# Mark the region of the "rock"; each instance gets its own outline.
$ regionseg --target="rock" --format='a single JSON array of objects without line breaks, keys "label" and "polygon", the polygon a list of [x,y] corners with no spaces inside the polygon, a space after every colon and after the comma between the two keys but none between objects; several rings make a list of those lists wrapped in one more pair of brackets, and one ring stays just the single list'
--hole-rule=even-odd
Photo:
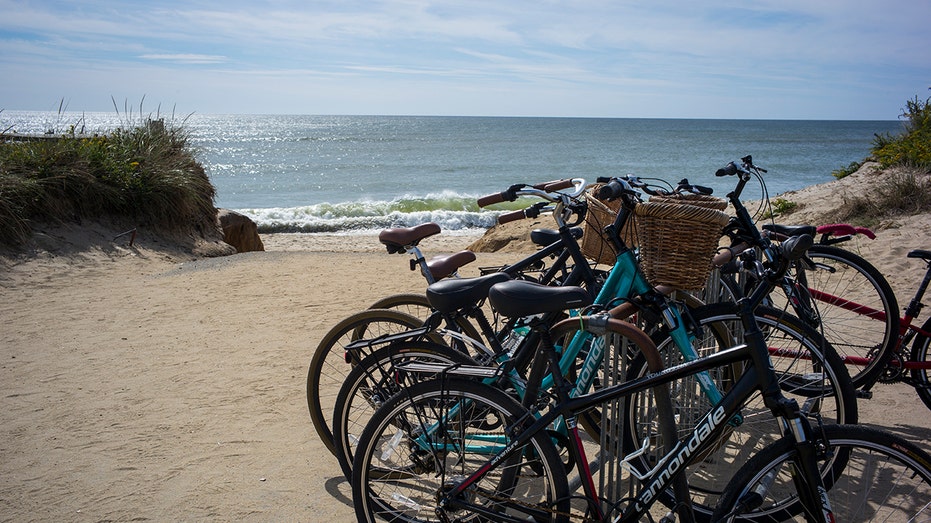
[{"label": "rock", "polygon": [[258,233],[256,224],[248,217],[234,211],[225,209],[218,209],[218,216],[223,233],[225,242],[230,245],[236,248],[237,252],[265,251],[264,246]]},{"label": "rock", "polygon": [[475,252],[508,252],[521,253],[532,252],[537,249],[530,240],[530,231],[537,228],[556,228],[555,222],[549,215],[538,219],[521,220],[504,224],[498,224],[490,228],[484,235],[469,246],[468,250]]}]

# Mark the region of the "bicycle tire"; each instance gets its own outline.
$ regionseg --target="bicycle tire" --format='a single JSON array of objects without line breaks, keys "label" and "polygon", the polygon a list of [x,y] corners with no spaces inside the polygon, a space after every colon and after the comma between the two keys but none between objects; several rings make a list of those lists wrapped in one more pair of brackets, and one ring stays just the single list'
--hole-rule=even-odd
[{"label": "bicycle tire", "polygon": [[[506,445],[509,437],[503,430],[528,415],[527,411],[502,391],[474,381],[450,378],[417,383],[389,399],[378,411],[362,433],[352,467],[352,497],[358,521],[375,521],[376,517],[389,521],[439,521],[436,511],[439,493],[477,471],[490,457],[464,442],[471,437]],[[508,511],[535,515],[550,514],[543,521],[568,521],[569,501],[566,473],[555,446],[544,432],[533,436],[525,449],[520,449],[463,494],[469,502],[482,505],[490,513]],[[425,427],[433,424],[443,424],[434,433],[443,439],[437,442],[417,440],[428,432],[413,433],[405,427]],[[487,516],[474,521],[492,521],[492,516]]]},{"label": "bicycle tire", "polygon": [[[815,300],[816,309],[820,322],[817,326],[842,358],[850,356],[869,359],[865,367],[848,361],[847,366],[855,388],[869,388],[878,380],[893,354],[898,340],[900,319],[896,297],[888,282],[876,268],[860,256],[850,251],[836,247],[815,244],[808,251],[808,257],[816,264],[817,270],[796,269],[796,280],[808,288],[810,294]],[[836,305],[829,299],[817,298],[822,295],[835,296],[881,312],[883,316],[877,317]]]},{"label": "bicycle tire", "polygon": [[[903,438],[872,428],[861,426],[838,425],[822,427],[829,447],[820,459],[827,460],[819,465],[823,471],[827,497],[836,520],[855,523],[873,521],[927,521],[931,514],[931,456]],[[792,441],[783,439],[764,448],[738,470],[726,488],[714,513],[714,521],[745,521],[760,522],[804,520],[801,505],[794,496],[795,488],[789,474],[794,470],[791,464],[795,451]],[[760,503],[751,513],[736,514],[738,505],[753,498]],[[839,456],[843,459],[844,467],[837,466]],[[756,495],[745,496],[754,491]]]},{"label": "bicycle tire", "polygon": [[[372,304],[369,309],[395,309],[426,321],[435,311],[425,295],[412,293],[402,293],[385,297]],[[455,325],[454,329],[468,337],[482,342],[489,346],[488,341],[484,339],[478,328],[464,315],[456,315],[454,319]],[[451,339],[447,344],[451,345],[455,344],[457,340]],[[467,350],[465,346],[461,346],[462,350]]]},{"label": "bicycle tire", "polygon": [[434,311],[429,302],[424,294],[410,293],[400,293],[384,297],[371,304],[368,309],[395,309],[418,318],[425,321]]},{"label": "bicycle tire", "polygon": [[[361,350],[354,361],[347,361],[345,346],[356,340],[376,337],[383,334],[401,332],[422,326],[421,320],[396,310],[386,309],[368,309],[356,313],[344,319],[331,328],[316,347],[308,368],[307,387],[306,393],[310,417],[315,430],[321,440],[332,453],[336,450],[332,440],[332,430],[329,424],[339,387],[351,370],[352,364],[364,358],[370,351]],[[443,342],[435,337],[431,341]]]},{"label": "bicycle tire", "polygon": [[[794,397],[831,423],[857,423],[857,397],[845,366],[836,354],[817,332],[789,314],[759,306],[754,315],[771,348],[794,350],[793,356],[772,357],[783,392],[788,397]],[[731,475],[751,454],[781,436],[778,424],[758,394],[748,400],[741,410],[743,420],[740,426],[725,432],[725,439],[689,468],[689,482],[696,520],[708,522],[719,496]],[[736,304],[720,303],[694,308],[691,314],[706,336],[696,348],[700,355],[735,345],[743,337]],[[673,402],[676,407],[680,436],[687,436],[712,405],[699,389],[693,378],[671,384]],[[626,444],[636,449],[645,438],[654,436],[655,415],[652,410],[653,400],[649,393],[631,395],[626,404]],[[682,356],[663,330],[654,334],[655,341],[668,366],[683,362]],[[740,365],[710,371],[722,394],[742,372]],[[637,355],[630,367],[631,377],[635,379],[648,373],[641,355]],[[637,466],[643,471],[655,466],[656,455],[645,455]],[[663,503],[672,506],[673,501],[668,495],[660,498]]]},{"label": "bicycle tire", "polygon": [[[931,377],[929,377],[929,369],[925,368],[916,368],[911,370],[912,383],[918,395],[927,408],[931,409]],[[913,341],[910,361],[913,362],[926,365],[931,363],[931,338],[918,334]],[[922,326],[921,329],[926,332],[931,332],[931,318],[928,318]]]},{"label": "bicycle tire", "polygon": [[[351,479],[351,470],[356,441],[376,409],[399,391],[402,386],[392,371],[394,365],[402,362],[417,361],[425,361],[436,363],[478,365],[473,359],[448,346],[416,341],[386,346],[365,357],[348,375],[341,386],[335,404],[332,423],[333,439],[336,449],[335,454],[347,480]],[[425,375],[412,376],[418,380],[426,380],[431,376]]]}]

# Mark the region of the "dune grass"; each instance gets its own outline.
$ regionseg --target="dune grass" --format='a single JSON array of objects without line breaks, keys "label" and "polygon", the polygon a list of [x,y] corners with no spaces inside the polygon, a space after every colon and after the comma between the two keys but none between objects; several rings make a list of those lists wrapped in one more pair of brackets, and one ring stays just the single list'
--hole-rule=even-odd
[{"label": "dune grass", "polygon": [[926,173],[931,172],[931,97],[921,101],[917,96],[907,102],[902,116],[905,120],[905,132],[897,136],[889,135],[876,135],[873,143],[872,154],[883,168],[901,166],[920,170]]},{"label": "dune grass", "polygon": [[147,117],[132,125],[127,125],[106,134],[87,136],[76,134],[74,126],[54,139],[10,140],[10,134],[0,133],[0,243],[14,246],[30,238],[34,222],[79,222],[84,219],[117,218],[168,232],[204,232],[216,227],[215,189],[195,156],[183,124],[165,123],[164,119]]},{"label": "dune grass", "polygon": [[[898,134],[875,134],[871,149],[871,156],[866,159],[878,162],[881,168],[900,167],[931,173],[931,97],[923,101],[917,97],[906,102],[906,106],[900,116],[904,121],[904,131]],[[833,170],[832,175],[839,179],[854,173],[861,167],[863,162],[855,161],[844,167]]]},{"label": "dune grass", "polygon": [[896,217],[931,213],[931,177],[928,173],[914,167],[899,167],[883,177],[882,182],[876,185],[871,194],[852,198],[836,211],[837,220],[870,227],[880,226],[884,220]]}]

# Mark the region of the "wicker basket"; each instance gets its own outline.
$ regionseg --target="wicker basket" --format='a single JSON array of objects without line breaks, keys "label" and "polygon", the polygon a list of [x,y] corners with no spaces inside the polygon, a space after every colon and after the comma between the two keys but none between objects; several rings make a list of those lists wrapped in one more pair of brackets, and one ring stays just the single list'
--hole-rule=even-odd
[{"label": "wicker basket", "polygon": [[660,203],[651,201],[635,207],[637,233],[640,244],[641,268],[652,285],[665,284],[681,290],[694,290],[703,288],[711,269],[711,260],[718,246],[723,227],[727,224],[729,216],[720,210],[683,203]]},{"label": "wicker basket", "polygon": [[[604,228],[614,222],[622,200],[606,201],[597,198],[596,194],[603,184],[593,184],[587,189],[585,196],[588,206],[583,226],[583,235],[580,247],[583,254],[588,258],[598,263],[609,265],[615,265],[617,253],[613,243],[605,236]],[[634,216],[631,216],[622,233],[622,237],[627,245],[633,248],[636,244],[636,236],[634,226]]]},{"label": "wicker basket", "polygon": [[681,203],[714,209],[723,211],[728,205],[727,201],[723,199],[708,195],[690,194],[675,194],[673,195],[662,195],[652,196],[649,201],[655,203]]}]

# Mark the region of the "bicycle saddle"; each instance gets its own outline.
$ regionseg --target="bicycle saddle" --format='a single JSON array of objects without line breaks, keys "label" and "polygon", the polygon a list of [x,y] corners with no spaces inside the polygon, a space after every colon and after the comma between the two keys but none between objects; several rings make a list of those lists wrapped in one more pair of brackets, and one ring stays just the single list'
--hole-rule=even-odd
[{"label": "bicycle saddle", "polygon": [[[531,231],[530,236],[532,243],[540,247],[546,247],[560,240],[559,232],[552,229],[535,229]],[[582,229],[579,227],[574,227],[570,229],[573,238],[578,239],[582,237]]]},{"label": "bicycle saddle", "polygon": [[[463,266],[476,260],[476,256],[474,252],[468,250],[464,250],[450,255],[435,257],[428,261],[427,265],[435,281],[440,280],[454,273]],[[416,266],[415,260],[412,264],[412,269]]]},{"label": "bicycle saddle", "polygon": [[511,280],[493,286],[488,293],[489,301],[497,312],[507,317],[520,317],[533,315],[541,313],[554,312],[585,307],[593,303],[593,298],[588,291],[580,287],[571,286],[565,287],[553,287],[523,280]]},{"label": "bicycle saddle", "polygon": [[505,273],[499,272],[473,278],[451,279],[440,281],[428,286],[426,290],[426,297],[431,306],[438,311],[444,313],[450,313],[474,304],[488,296],[489,290],[493,285],[509,280],[510,276]]},{"label": "bicycle saddle", "polygon": [[798,236],[806,234],[813,237],[816,235],[817,231],[816,227],[809,225],[790,226],[777,224],[764,224],[762,227],[763,230],[773,232],[777,234],[791,237],[792,236]]},{"label": "bicycle saddle", "polygon": [[392,228],[383,230],[379,234],[379,241],[386,246],[388,252],[392,254],[405,252],[406,247],[411,246],[415,246],[423,239],[441,232],[441,228],[437,223],[430,222],[407,228]]}]

